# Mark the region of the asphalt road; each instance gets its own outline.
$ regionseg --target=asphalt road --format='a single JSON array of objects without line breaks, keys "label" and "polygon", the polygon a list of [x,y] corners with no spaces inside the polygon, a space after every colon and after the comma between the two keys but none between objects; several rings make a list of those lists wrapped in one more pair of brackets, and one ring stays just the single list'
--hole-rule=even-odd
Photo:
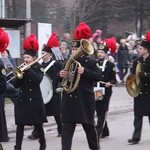
[{"label": "asphalt road", "polygon": [[[110,130],[110,136],[104,139],[101,139],[100,143],[101,147],[101,150],[149,150],[150,144],[150,140],[149,136],[150,132],[150,129],[147,117],[144,117],[144,120],[142,134],[142,138],[139,144],[135,145],[131,145],[127,143],[127,138],[131,138],[133,130],[133,112],[126,112],[128,113],[123,113],[119,114],[111,115],[108,116],[108,123]],[[52,125],[54,126],[45,126],[44,130],[45,130],[46,137],[47,141],[47,150],[61,150],[61,138],[57,137],[56,125]],[[75,132],[72,145],[72,150],[89,150],[85,134],[82,128],[82,126],[78,125]],[[22,150],[37,150],[39,146],[38,142],[37,140],[33,141],[28,140],[27,137],[31,132],[31,130],[26,130],[24,134],[23,146]],[[13,150],[13,148],[15,141],[15,133],[10,133],[9,135],[11,139],[10,140],[10,141],[6,143],[2,143],[4,150]]]}]

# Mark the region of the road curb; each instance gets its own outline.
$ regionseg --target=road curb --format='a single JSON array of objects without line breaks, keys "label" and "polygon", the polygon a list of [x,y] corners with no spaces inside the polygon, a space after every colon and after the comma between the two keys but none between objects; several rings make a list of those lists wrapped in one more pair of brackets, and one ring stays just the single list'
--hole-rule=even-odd
[{"label": "road curb", "polygon": [[[108,116],[119,114],[130,112],[134,111],[133,110],[132,108],[128,108],[126,109],[116,110],[110,111],[108,112]],[[15,133],[16,131],[16,125],[13,124],[12,126],[14,126],[13,130],[12,128],[10,129],[8,129],[8,134]],[[49,127],[56,126],[56,123],[47,123],[49,124],[44,124],[44,127]],[[31,130],[34,128],[31,126],[25,126],[24,132],[25,131]]]}]

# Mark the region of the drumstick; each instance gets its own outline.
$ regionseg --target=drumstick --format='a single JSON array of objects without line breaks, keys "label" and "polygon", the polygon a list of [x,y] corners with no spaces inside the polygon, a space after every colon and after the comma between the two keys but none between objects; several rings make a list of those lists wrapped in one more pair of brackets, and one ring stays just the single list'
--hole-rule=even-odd
[{"label": "drumstick", "polygon": [[[103,84],[107,84],[107,82],[102,81],[98,81]],[[115,86],[115,84],[112,84],[110,83],[111,86]]]}]

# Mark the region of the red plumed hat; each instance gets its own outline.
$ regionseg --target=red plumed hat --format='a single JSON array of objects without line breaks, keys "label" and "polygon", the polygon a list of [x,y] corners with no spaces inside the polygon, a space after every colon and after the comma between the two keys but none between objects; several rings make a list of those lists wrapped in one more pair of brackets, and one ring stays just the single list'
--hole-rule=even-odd
[{"label": "red plumed hat", "polygon": [[99,50],[103,50],[107,53],[109,51],[113,53],[115,53],[115,52],[117,48],[116,42],[116,38],[114,37],[110,37],[112,38],[108,38],[104,40],[100,43]]},{"label": "red plumed hat", "polygon": [[79,47],[80,45],[80,40],[83,39],[89,39],[90,38],[92,34],[91,29],[85,22],[81,22],[76,28],[74,31],[74,41],[72,42],[72,46],[75,47]]},{"label": "red plumed hat", "polygon": [[8,46],[9,42],[9,37],[7,33],[1,28],[0,29],[0,52],[4,52]]},{"label": "red plumed hat", "polygon": [[146,40],[149,44],[150,42],[150,32],[147,32],[145,36],[146,38]]},{"label": "red plumed hat", "polygon": [[77,27],[74,32],[74,40],[88,39],[90,38],[92,33],[90,28],[85,22],[81,22]]},{"label": "red plumed hat", "polygon": [[25,51],[24,54],[29,54],[27,55],[35,56],[37,51],[39,50],[39,46],[38,41],[35,35],[34,34],[30,34],[30,36],[28,36],[25,40],[23,44],[23,47]]},{"label": "red plumed hat", "polygon": [[52,33],[52,34],[47,43],[46,46],[50,48],[57,47],[59,47],[58,37],[56,33]]},{"label": "red plumed hat", "polygon": [[145,48],[147,48],[150,52],[150,32],[147,32],[145,36],[145,38],[141,43],[140,45],[144,47]]},{"label": "red plumed hat", "polygon": [[52,53],[52,48],[57,47],[59,47],[59,43],[57,34],[56,33],[52,33],[52,34],[49,39],[47,43],[47,44],[44,45],[42,51],[45,51],[49,53]]}]

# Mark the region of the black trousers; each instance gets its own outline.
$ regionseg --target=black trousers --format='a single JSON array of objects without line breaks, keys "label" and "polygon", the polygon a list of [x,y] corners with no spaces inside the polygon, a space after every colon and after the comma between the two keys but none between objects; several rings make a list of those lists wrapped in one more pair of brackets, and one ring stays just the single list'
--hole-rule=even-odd
[{"label": "black trousers", "polygon": [[123,81],[124,78],[128,71],[128,70],[127,66],[126,68],[119,68],[120,75],[120,79]]},{"label": "black trousers", "polygon": [[[62,127],[61,116],[59,115],[55,116],[54,115],[55,122],[56,120],[58,134],[62,134]],[[35,128],[34,128],[31,134],[33,136],[38,138],[39,137],[37,132]]]},{"label": "black trousers", "polygon": [[102,111],[100,110],[95,112],[97,112],[97,126],[96,127],[99,139],[101,136],[108,136],[109,134],[109,130],[106,119],[107,115],[107,111]]},{"label": "black trousers", "polygon": [[3,150],[3,148],[0,142],[0,150]]},{"label": "black trousers", "polygon": [[7,127],[6,117],[5,112],[4,106],[4,102],[0,97],[0,142],[8,142],[9,140],[8,132]]},{"label": "black trousers", "polygon": [[62,126],[61,115],[56,115],[58,116],[54,116],[55,122],[56,120],[58,134],[62,134]]},{"label": "black trousers", "polygon": [[[143,122],[143,116],[135,116],[134,119],[134,130],[132,138],[135,138],[140,140],[141,139],[141,135]],[[149,122],[150,124],[150,116],[148,116]]]},{"label": "black trousers", "polygon": [[[62,150],[71,150],[72,142],[72,140],[74,133],[76,125],[76,123],[63,123],[62,136]],[[82,126],[86,134],[87,139],[89,147],[92,150],[99,150],[99,145],[97,133],[96,129],[94,125],[84,124],[82,124]]]},{"label": "black trousers", "polygon": [[[16,146],[15,144],[16,149],[21,150],[22,144],[24,133],[24,126],[26,125],[20,124],[18,126],[17,124],[16,138]],[[44,131],[42,125],[40,124],[34,124],[34,128],[35,128],[39,136],[40,141],[39,139],[40,144],[41,144],[46,142],[45,137]]]}]

